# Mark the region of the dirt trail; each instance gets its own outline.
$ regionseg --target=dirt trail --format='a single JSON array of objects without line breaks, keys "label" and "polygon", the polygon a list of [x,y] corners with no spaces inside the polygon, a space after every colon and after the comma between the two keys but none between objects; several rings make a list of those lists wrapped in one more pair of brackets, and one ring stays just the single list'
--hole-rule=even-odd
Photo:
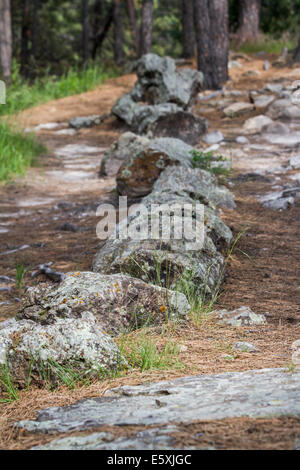
[{"label": "dirt trail", "polygon": [[[17,420],[34,417],[37,409],[73,403],[78,399],[91,396],[101,396],[106,389],[120,385],[142,383],[189,375],[285,366],[290,363],[290,344],[300,337],[300,242],[299,238],[300,210],[299,198],[287,211],[278,212],[264,207],[256,197],[274,191],[274,186],[282,187],[291,182],[292,173],[278,172],[279,165],[285,165],[296,149],[263,142],[259,137],[249,137],[249,144],[243,145],[235,143],[245,119],[264,113],[264,109],[239,117],[225,119],[216,107],[209,107],[199,102],[195,111],[209,120],[210,130],[220,130],[227,140],[217,151],[232,159],[234,173],[231,185],[238,207],[233,211],[224,211],[222,217],[237,236],[240,232],[244,232],[231,258],[217,307],[234,308],[245,304],[258,313],[268,312],[268,326],[259,328],[242,328],[236,331],[226,327],[217,327],[209,322],[199,326],[190,326],[174,334],[187,348],[179,357],[185,368],[179,370],[157,371],[142,374],[136,371],[123,378],[71,392],[63,390],[53,394],[36,390],[30,398],[22,392],[20,402],[2,407],[5,433],[0,448],[26,448],[48,439],[44,437],[23,436],[9,431],[9,424]],[[132,87],[136,77],[130,75],[109,81],[98,90],[46,104],[21,113],[17,118],[20,126],[31,127],[56,121],[60,126],[51,130],[40,129],[37,133],[50,151],[40,161],[40,165],[29,170],[27,176],[0,188],[0,274],[14,278],[16,261],[33,269],[39,264],[52,261],[55,269],[66,272],[72,270],[89,270],[99,243],[95,231],[96,222],[95,211],[98,204],[113,197],[115,185],[114,178],[98,178],[97,173],[101,158],[108,147],[124,129],[111,118],[99,126],[81,130],[72,135],[56,132],[67,129],[67,122],[71,117],[108,113],[115,101]],[[248,448],[259,448],[262,435],[264,447],[291,448],[295,436],[293,430],[299,427],[299,419],[292,422],[288,420],[265,420],[260,432],[250,420],[222,420],[222,426],[228,430],[226,437],[218,431],[219,422],[193,425],[198,432],[206,426],[205,436],[220,444],[220,448],[243,448],[248,438],[247,429],[252,429]],[[299,70],[272,68],[263,72],[263,60],[241,61],[244,70],[233,69],[227,89],[245,91],[262,88],[268,83],[300,78]],[[12,292],[0,292],[0,321],[10,317],[17,311],[19,294],[13,283],[9,283]],[[259,353],[238,353],[233,361],[229,361],[223,357],[237,340],[249,341],[258,347]],[[66,232],[58,228],[67,221],[79,227],[78,232]],[[25,278],[26,286],[47,280],[41,276],[33,281],[28,274]],[[25,249],[5,256],[1,253],[23,245],[30,245]],[[183,427],[180,443],[189,443],[188,435],[189,429]],[[286,442],[284,446],[278,436],[278,429],[286,429]],[[259,70],[259,75],[243,77],[246,70]],[[243,431],[238,443],[234,440]]]}]

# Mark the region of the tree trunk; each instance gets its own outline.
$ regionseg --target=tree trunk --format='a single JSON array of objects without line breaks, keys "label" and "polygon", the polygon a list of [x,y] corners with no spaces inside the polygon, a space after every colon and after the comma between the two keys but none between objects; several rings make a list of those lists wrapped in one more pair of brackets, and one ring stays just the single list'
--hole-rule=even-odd
[{"label": "tree trunk", "polygon": [[194,56],[195,46],[194,20],[193,0],[182,0],[182,33],[183,53],[183,57],[188,59]]},{"label": "tree trunk", "polygon": [[36,60],[37,52],[37,46],[39,22],[39,0],[34,0],[33,3],[34,12],[33,13],[33,18],[32,37],[32,42],[31,51],[32,55]]},{"label": "tree trunk", "polygon": [[20,69],[22,74],[27,75],[29,71],[29,58],[30,52],[29,47],[29,43],[31,35],[31,28],[30,5],[30,0],[23,0],[22,26],[21,37],[21,65]]},{"label": "tree trunk", "polygon": [[152,40],[152,36],[153,14],[153,0],[143,0],[142,9],[142,19],[140,39],[141,44],[140,51],[140,55],[146,54],[151,52]]},{"label": "tree trunk", "polygon": [[228,22],[228,0],[194,0],[194,13],[196,34],[197,48],[198,70],[202,71],[204,75],[204,88],[209,89],[218,89],[222,88],[222,84],[228,79],[228,63],[229,45]]},{"label": "tree trunk", "polygon": [[82,46],[83,62],[85,63],[88,61],[89,57],[89,17],[88,13],[89,5],[89,0],[82,0]]},{"label": "tree trunk", "polygon": [[247,41],[253,41],[258,38],[259,32],[260,13],[261,5],[261,0],[239,0],[239,25],[237,33],[237,36],[240,43]]},{"label": "tree trunk", "polygon": [[300,62],[300,40],[299,38],[298,44],[294,52],[293,57],[293,62]]},{"label": "tree trunk", "polygon": [[95,59],[96,55],[97,49],[100,49],[113,21],[114,4],[112,4],[109,9],[107,15],[103,21],[103,27],[99,28],[100,21],[102,18],[102,11],[103,13],[102,4],[102,0],[98,0],[98,5],[97,7],[98,15],[95,19],[94,28],[93,43],[92,58]]},{"label": "tree trunk", "polygon": [[10,0],[0,0],[0,63],[4,80],[10,83],[11,77],[11,72],[12,50],[12,34],[11,15]]},{"label": "tree trunk", "polygon": [[116,64],[119,66],[123,63],[123,29],[122,20],[121,1],[119,0],[114,0],[113,20],[114,22],[114,56]]},{"label": "tree trunk", "polygon": [[130,24],[131,28],[134,46],[137,57],[139,53],[139,33],[137,21],[136,17],[136,13],[134,0],[127,0],[127,7]]}]

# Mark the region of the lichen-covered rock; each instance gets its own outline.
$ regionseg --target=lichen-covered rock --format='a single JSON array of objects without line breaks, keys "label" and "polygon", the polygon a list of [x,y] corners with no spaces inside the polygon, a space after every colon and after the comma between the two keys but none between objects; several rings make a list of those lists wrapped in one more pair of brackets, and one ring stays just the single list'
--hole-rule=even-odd
[{"label": "lichen-covered rock", "polygon": [[102,329],[107,333],[115,335],[123,331],[146,324],[157,324],[169,319],[182,318],[189,313],[190,307],[185,296],[154,285],[148,284],[139,279],[135,279],[122,274],[108,275],[89,272],[80,272],[76,273],[68,273],[64,281],[58,286],[43,287],[39,286],[28,289],[27,295],[23,303],[22,309],[18,315],[18,319],[29,319],[44,325],[53,323],[58,318],[76,318],[85,311],[89,311],[94,315]]},{"label": "lichen-covered rock", "polygon": [[192,157],[191,152],[193,148],[179,139],[169,138],[158,138],[148,141],[141,150],[140,142],[137,138],[137,150],[134,152],[134,141],[132,147],[128,149],[130,153],[128,157],[123,163],[120,168],[117,175],[117,189],[119,194],[130,197],[139,197],[147,195],[151,190],[154,183],[165,168],[170,165],[180,165],[184,167],[191,167]]},{"label": "lichen-covered rock", "polygon": [[[192,103],[200,88],[203,82],[203,74],[193,69],[183,69],[177,72],[174,60],[168,57],[162,58],[154,54],[145,54],[137,63],[137,72],[138,80],[133,88],[131,92],[118,99],[112,109],[112,113],[120,119],[126,122],[134,132],[142,133],[148,131],[160,120],[184,110]],[[201,129],[199,121],[197,129]],[[165,127],[165,136],[167,131]]]},{"label": "lichen-covered rock", "polygon": [[162,204],[174,201],[174,196],[177,202],[179,196],[187,202],[196,201],[215,209],[219,207],[233,209],[235,206],[234,198],[231,192],[225,186],[219,185],[216,178],[213,174],[198,168],[184,168],[180,166],[170,166],[160,174],[160,176],[153,186],[152,192],[143,199],[143,203],[151,203]]},{"label": "lichen-covered rock", "polygon": [[162,58],[155,54],[149,54],[143,55],[137,63],[136,71],[138,78],[138,85],[134,87],[133,95],[139,97],[137,98],[150,104],[175,103],[182,107],[186,108],[197,94],[202,86],[203,80],[203,74],[193,69],[186,68],[177,72],[175,61],[169,57]]},{"label": "lichen-covered rock", "polygon": [[120,370],[118,369],[126,366],[126,362],[112,339],[102,331],[95,317],[89,311],[84,311],[76,317],[62,318],[57,317],[51,322],[44,324],[36,319],[34,315],[28,315],[29,319],[17,320],[13,319],[0,323],[0,369],[6,368],[13,382],[23,388],[31,381],[41,383],[47,380],[53,383],[58,383],[64,367],[84,377]]},{"label": "lichen-covered rock", "polygon": [[229,311],[225,309],[217,312],[212,312],[212,314],[216,314],[218,318],[220,323],[227,324],[233,326],[239,326],[260,325],[264,325],[266,322],[266,317],[263,315],[254,313],[249,307],[243,306],[232,311]]},{"label": "lichen-covered rock", "polygon": [[[142,240],[131,236],[134,231],[135,227],[148,227],[148,233],[151,234],[152,227],[158,225],[161,231],[167,227],[163,227],[158,213],[153,212],[150,216],[144,213],[131,217],[128,222],[125,218],[118,226],[118,233],[123,233],[127,228],[129,236],[125,239],[121,239],[113,237],[109,238],[96,255],[93,265],[93,271],[97,272],[110,273],[124,272],[132,276],[154,284],[159,284],[174,290],[184,292],[186,283],[192,284],[199,295],[211,295],[221,281],[225,261],[223,257],[217,250],[218,245],[224,246],[231,238],[231,232],[222,222],[209,216],[205,217],[204,242],[197,250],[192,251],[187,248],[191,240],[184,231],[180,239],[171,236],[166,238],[162,237],[155,239],[149,237]],[[170,226],[175,228],[173,234],[182,229],[182,216],[178,216],[170,210]],[[215,237],[216,243],[212,242]]]},{"label": "lichen-covered rock", "polygon": [[132,124],[131,126],[132,130],[138,134],[142,134],[154,129],[157,123],[161,119],[171,119],[173,115],[177,114],[181,111],[180,107],[173,103],[163,103],[161,104],[145,106],[141,106],[138,112],[136,112],[132,120]]},{"label": "lichen-covered rock", "polygon": [[118,140],[114,142],[110,148],[105,154],[101,162],[99,174],[101,176],[113,176],[117,174],[120,167],[124,161],[128,159],[132,155],[142,150],[149,144],[149,140],[147,137],[139,136],[131,132],[127,132],[122,134]]}]

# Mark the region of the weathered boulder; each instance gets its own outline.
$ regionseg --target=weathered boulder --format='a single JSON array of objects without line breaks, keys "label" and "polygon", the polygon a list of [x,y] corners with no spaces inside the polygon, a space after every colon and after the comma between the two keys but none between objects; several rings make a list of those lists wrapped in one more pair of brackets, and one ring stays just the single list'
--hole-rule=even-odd
[{"label": "weathered boulder", "polygon": [[[181,239],[176,239],[171,233],[164,237],[163,232],[158,238],[151,237],[153,226],[159,225],[161,233],[164,228],[157,212],[148,210],[155,205],[164,203],[169,212],[170,227],[174,226],[174,234],[182,229],[182,214],[178,215],[173,209],[175,203],[181,205],[187,203],[194,205],[198,202],[215,207],[223,204],[234,204],[232,197],[227,189],[217,186],[215,177],[201,169],[191,169],[180,167],[170,167],[161,174],[155,185],[152,192],[141,201],[147,212],[136,213],[121,221],[117,231],[117,237],[113,236],[107,240],[94,259],[93,271],[107,273],[124,272],[148,282],[157,283],[176,290],[184,290],[184,281],[188,278],[199,292],[212,293],[221,280],[223,272],[224,258],[217,250],[229,244],[232,238],[231,231],[219,218],[212,209],[206,208],[204,215],[204,244],[195,251],[187,249],[187,244],[191,242],[190,234],[182,233]],[[136,227],[143,227],[144,238],[138,237],[135,231]],[[118,236],[126,232],[128,236],[123,238]]]},{"label": "weathered boulder", "polygon": [[156,137],[170,137],[177,138],[191,145],[195,145],[200,142],[200,137],[204,134],[207,128],[207,121],[187,111],[178,110],[178,111],[159,116],[155,121],[148,126],[148,130]]},{"label": "weathered boulder", "polygon": [[199,202],[214,209],[219,207],[233,209],[235,206],[234,198],[232,194],[225,186],[219,185],[216,178],[213,174],[198,168],[184,168],[175,166],[171,166],[162,172],[159,178],[154,185],[151,193],[143,199],[143,204],[162,204],[174,202],[179,202],[179,196],[181,202]]},{"label": "weathered boulder", "polygon": [[[136,68],[138,79],[131,92],[120,98],[115,104],[112,109],[112,113],[120,119],[126,122],[134,132],[141,133],[156,129],[162,124],[160,121],[166,122],[167,117],[187,109],[191,105],[197,94],[203,82],[203,74],[193,69],[183,69],[177,72],[174,60],[168,57],[162,58],[155,54],[145,54],[137,63]],[[197,127],[196,132],[201,131],[202,127],[200,121],[195,117],[193,125]],[[164,135],[167,135],[168,129],[174,133],[170,127],[165,127]],[[180,117],[183,118],[188,119],[186,115]],[[192,120],[192,115],[188,118]],[[184,124],[187,128],[188,123]]]},{"label": "weathered boulder", "polygon": [[26,387],[30,381],[40,384],[46,380],[54,384],[60,382],[60,376],[65,368],[73,373],[80,374],[81,378],[118,370],[127,364],[113,340],[109,336],[102,332],[94,315],[86,310],[74,317],[64,318],[56,317],[54,321],[45,324],[37,319],[35,315],[27,315],[28,319],[17,320],[13,319],[0,323],[0,372],[6,370],[12,381],[20,387]]},{"label": "weathered boulder", "polygon": [[117,174],[120,167],[123,163],[126,160],[132,155],[143,150],[149,143],[149,139],[146,137],[139,136],[131,132],[127,132],[122,134],[118,140],[114,142],[110,148],[105,154],[101,161],[99,176],[113,176]]},{"label": "weathered boulder", "polygon": [[139,100],[148,102],[150,104],[175,103],[184,108],[188,107],[193,99],[199,91],[203,83],[203,74],[193,69],[186,68],[177,72],[175,61],[169,57],[162,58],[155,54],[150,53],[143,56],[137,63],[136,71],[138,77],[138,81],[134,88],[132,93],[135,98]]},{"label": "weathered boulder", "polygon": [[168,318],[173,319],[183,317],[189,313],[190,307],[185,296],[141,281],[122,274],[108,275],[89,272],[68,273],[65,279],[59,286],[37,287],[29,289],[21,311],[18,315],[18,319],[29,319],[43,325],[55,323],[57,318],[76,318],[81,316],[83,312],[89,311],[95,316],[101,329],[107,333],[115,335],[127,329],[138,327],[148,323],[161,323]]},{"label": "weathered boulder", "polygon": [[[170,165],[180,165],[184,167],[191,167],[192,157],[191,152],[193,148],[179,139],[171,138],[157,138],[152,140],[144,141],[141,149],[141,140],[132,141],[132,146],[128,149],[130,153],[119,169],[117,176],[117,189],[119,194],[131,197],[139,197],[147,195],[151,190],[154,183],[165,168]],[[134,150],[135,142],[137,143],[136,151]]]},{"label": "weathered boulder", "polygon": [[132,119],[131,128],[133,131],[139,134],[145,133],[155,128],[159,120],[165,118],[167,119],[181,111],[181,108],[177,105],[173,103],[163,103],[161,104],[145,106],[140,106],[139,110],[135,112],[135,113]]}]

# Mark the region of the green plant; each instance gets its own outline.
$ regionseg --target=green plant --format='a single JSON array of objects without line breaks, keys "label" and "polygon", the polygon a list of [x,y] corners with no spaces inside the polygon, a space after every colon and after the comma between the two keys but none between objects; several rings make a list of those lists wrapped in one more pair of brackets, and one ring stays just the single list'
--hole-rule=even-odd
[{"label": "green plant", "polygon": [[16,267],[16,286],[18,291],[20,291],[22,286],[24,277],[30,268],[25,268],[24,264],[22,263],[16,262],[15,269]]},{"label": "green plant", "polygon": [[34,163],[37,157],[46,151],[45,146],[41,143],[31,134],[27,135],[20,131],[10,127],[7,123],[0,122],[0,146],[1,150],[0,157],[0,181],[8,181],[13,177],[17,175],[21,175],[25,173],[26,169]]},{"label": "green plant", "polygon": [[0,403],[10,403],[19,399],[19,396],[15,386],[11,377],[9,369],[7,365],[8,364],[0,364],[0,389],[2,388],[7,395],[7,397],[8,398],[0,399]]},{"label": "green plant", "polygon": [[59,77],[47,75],[41,78],[37,78],[31,83],[24,80],[19,71],[19,66],[14,62],[12,82],[7,88],[6,95],[6,104],[0,107],[0,115],[10,115],[41,103],[89,91],[101,85],[110,78],[116,77],[119,73],[115,67],[106,68],[102,65],[96,64],[90,64],[82,68],[77,67],[69,68],[68,72]]},{"label": "green plant", "polygon": [[216,156],[214,155],[213,151],[207,152],[200,151],[195,149],[191,151],[192,159],[192,166],[195,168],[200,168],[210,172],[216,176],[229,176],[230,170],[223,165],[223,163],[227,163],[228,161],[226,158],[220,155]]},{"label": "green plant", "polygon": [[155,341],[150,335],[147,335],[147,329],[143,329],[136,334],[122,335],[118,340],[118,345],[121,352],[127,360],[131,367],[140,369],[142,371],[154,369],[181,368],[183,364],[179,362],[177,357],[179,352],[178,344],[168,339],[163,346],[159,346],[159,339]]}]

